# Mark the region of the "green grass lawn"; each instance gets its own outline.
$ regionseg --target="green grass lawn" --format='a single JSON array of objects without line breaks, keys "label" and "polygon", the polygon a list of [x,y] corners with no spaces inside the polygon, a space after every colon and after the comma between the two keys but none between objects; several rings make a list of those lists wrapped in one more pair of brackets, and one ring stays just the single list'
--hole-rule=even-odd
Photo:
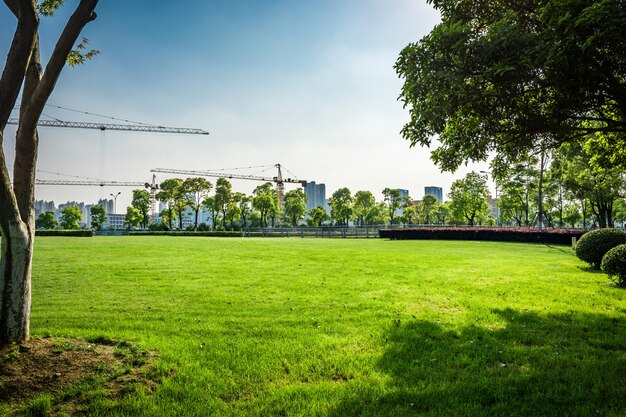
[{"label": "green grass lawn", "polygon": [[100,401],[93,405],[89,415],[243,416],[626,416],[626,291],[610,285],[606,275],[588,271],[569,247],[487,242],[391,241],[375,239],[234,239],[179,237],[115,237],[69,238],[37,238],[33,277],[32,335],[36,336],[103,337],[130,341],[161,354],[160,369],[174,369],[152,395],[133,394],[114,402]]}]

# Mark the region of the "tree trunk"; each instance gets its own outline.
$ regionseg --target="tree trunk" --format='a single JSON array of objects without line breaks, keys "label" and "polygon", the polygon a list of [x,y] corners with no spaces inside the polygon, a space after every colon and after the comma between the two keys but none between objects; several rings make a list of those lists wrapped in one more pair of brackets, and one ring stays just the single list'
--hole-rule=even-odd
[{"label": "tree trunk", "polygon": [[[38,19],[35,1],[4,1],[17,19],[17,27],[0,80],[0,231],[2,239],[0,246],[0,330],[0,345],[15,342],[20,343],[28,340],[31,297],[31,271],[34,237],[34,184],[38,143],[37,124],[46,102],[52,92],[69,54],[83,27],[95,17],[94,8],[99,0],[82,0],[68,21],[50,57],[46,69],[42,72],[39,58]],[[9,177],[2,145],[4,129],[11,111],[15,105],[20,89],[22,89],[22,98],[16,140],[12,182]]]},{"label": "tree trunk", "polygon": [[2,297],[0,305],[0,343],[6,343],[14,341],[27,341],[29,337],[29,326],[31,299],[31,271],[34,236],[34,224],[27,226],[25,222],[11,222],[7,234],[3,229],[0,253],[0,287],[2,291]]}]

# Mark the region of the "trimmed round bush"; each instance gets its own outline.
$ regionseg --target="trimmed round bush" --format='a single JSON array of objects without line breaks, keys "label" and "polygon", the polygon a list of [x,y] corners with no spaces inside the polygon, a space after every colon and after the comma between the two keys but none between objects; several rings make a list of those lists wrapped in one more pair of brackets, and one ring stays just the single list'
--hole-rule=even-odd
[{"label": "trimmed round bush", "polygon": [[622,287],[626,287],[626,244],[622,244],[611,249],[605,254],[602,260],[601,267],[602,271],[617,281],[618,286]]},{"label": "trimmed round bush", "polygon": [[608,251],[617,246],[622,244],[626,244],[626,232],[618,229],[605,228],[593,230],[584,234],[576,244],[575,252],[578,258],[590,264],[597,269],[600,269],[603,257]]}]

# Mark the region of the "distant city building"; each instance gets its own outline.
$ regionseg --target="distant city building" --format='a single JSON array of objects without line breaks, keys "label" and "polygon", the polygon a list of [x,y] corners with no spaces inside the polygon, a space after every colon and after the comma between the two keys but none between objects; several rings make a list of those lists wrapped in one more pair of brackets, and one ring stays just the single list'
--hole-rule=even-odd
[{"label": "distant city building", "polygon": [[34,202],[35,216],[36,217],[45,212],[51,211],[52,212],[56,212],[56,207],[54,201],[50,201],[38,200]]},{"label": "distant city building", "polygon": [[112,199],[100,199],[97,204],[103,207],[104,207],[106,213],[109,214],[113,214],[116,208],[114,204],[114,200]]},{"label": "distant city building", "polygon": [[[399,193],[399,199],[402,200],[409,197],[409,191],[405,189],[396,189]],[[403,213],[403,208],[399,208],[394,211],[394,216],[401,216]]]},{"label": "distant city building", "polygon": [[306,207],[308,211],[315,208],[318,206],[327,207],[326,200],[326,189],[325,184],[318,184],[314,181],[308,182],[306,186],[304,186],[304,190],[308,198]]},{"label": "distant city building", "polygon": [[431,195],[437,198],[440,203],[443,203],[443,191],[441,187],[431,186],[426,186],[425,189],[425,195]]},{"label": "distant city building", "polygon": [[103,225],[103,230],[121,230],[125,229],[125,214],[114,214],[110,213],[112,214],[107,214],[107,221]]}]

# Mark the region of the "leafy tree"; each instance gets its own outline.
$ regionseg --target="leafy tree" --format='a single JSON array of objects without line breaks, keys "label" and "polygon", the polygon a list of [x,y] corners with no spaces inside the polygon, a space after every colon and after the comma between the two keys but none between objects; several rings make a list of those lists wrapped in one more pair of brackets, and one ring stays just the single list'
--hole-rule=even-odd
[{"label": "leafy tree", "polygon": [[434,214],[437,220],[437,223],[443,225],[447,224],[450,219],[451,211],[450,205],[451,203],[449,201],[442,204],[439,204],[434,212]]},{"label": "leafy tree", "polygon": [[36,228],[39,229],[51,230],[56,228],[58,223],[55,217],[54,212],[48,211],[40,214],[36,221]]},{"label": "leafy tree", "polygon": [[230,230],[234,230],[235,226],[235,223],[241,220],[242,213],[240,205],[241,200],[245,197],[242,193],[238,192],[233,193],[227,209],[226,215],[229,221]]},{"label": "leafy tree", "polygon": [[626,130],[626,102],[624,94],[626,85],[626,28],[624,21],[624,2],[620,0],[525,0],[519,1],[429,0],[442,15],[442,22],[418,42],[408,45],[401,53],[395,68],[404,81],[401,97],[410,112],[410,122],[403,128],[402,135],[414,145],[430,146],[435,135],[441,145],[431,153],[433,159],[443,170],[454,170],[464,162],[486,160],[492,152],[514,161],[527,152],[557,147],[562,141],[574,142],[579,138],[595,132],[620,133],[619,140],[612,142],[612,150],[624,153],[624,134]]},{"label": "leafy tree", "polygon": [[329,201],[329,204],[331,208],[331,217],[339,224],[348,226],[349,221],[353,214],[353,199],[350,190],[345,187],[337,190],[333,193]]},{"label": "leafy tree", "polygon": [[286,193],[283,200],[284,204],[284,211],[286,216],[288,216],[291,221],[292,226],[296,227],[300,219],[304,216],[306,212],[306,208],[307,196],[302,188],[297,188]]},{"label": "leafy tree", "polygon": [[568,224],[571,228],[575,228],[578,223],[582,220],[582,216],[581,212],[576,204],[566,204],[563,211],[564,213],[563,218],[564,224]]},{"label": "leafy tree", "polygon": [[524,226],[529,227],[533,224],[539,197],[537,191],[540,174],[537,168],[539,162],[536,157],[526,157],[524,161],[505,166],[496,167],[495,174],[498,179],[498,183],[501,194],[499,200],[498,205],[501,217],[505,220],[513,220],[519,227]]},{"label": "leafy tree", "polygon": [[439,202],[437,198],[431,195],[425,195],[421,202],[419,204],[419,213],[421,218],[421,222],[425,224],[430,224],[439,205]]},{"label": "leafy tree", "polygon": [[133,197],[131,203],[132,206],[138,210],[141,214],[141,222],[140,222],[142,229],[146,229],[148,223],[151,204],[151,198],[150,193],[146,190],[136,189],[138,190],[133,190]]},{"label": "leafy tree", "polygon": [[79,208],[75,206],[66,206],[61,210],[60,223],[61,227],[68,230],[75,229],[79,228],[79,222],[82,218],[82,214]]},{"label": "leafy tree", "polygon": [[418,207],[415,205],[409,205],[403,209],[402,218],[402,222],[405,224],[415,224],[418,218]]},{"label": "leafy tree", "polygon": [[463,219],[467,221],[470,226],[474,226],[476,218],[479,215],[488,212],[489,208],[487,201],[489,193],[485,178],[475,172],[470,172],[462,179],[454,181],[451,187],[449,195],[451,202],[451,210],[456,219]]},{"label": "leafy tree", "polygon": [[216,229],[217,221],[218,210],[215,204],[215,197],[206,197],[203,202],[203,207],[207,210],[208,210],[211,216],[211,226],[214,231]]},{"label": "leafy tree", "polygon": [[45,1],[38,6],[36,1],[14,0],[5,0],[5,4],[16,20],[16,26],[12,40],[6,37],[6,61],[0,77],[0,146],[3,141],[4,130],[20,95],[19,116],[19,125],[16,133],[13,174],[9,174],[4,152],[0,147],[0,234],[2,242],[0,249],[0,345],[25,342],[29,339],[30,308],[31,302],[31,274],[35,225],[34,202],[34,187],[39,137],[37,129],[38,121],[67,61],[73,65],[90,58],[94,55],[94,51],[84,54],[73,48],[83,28],[97,17],[94,11],[98,0],[81,0],[60,35],[53,50],[46,55],[50,57],[44,71],[40,55],[38,27],[40,15],[51,16],[63,1]]},{"label": "leafy tree", "polygon": [[226,213],[232,198],[232,185],[227,179],[223,178],[218,178],[216,183],[215,194],[215,199],[214,203],[216,208],[222,213],[222,225],[224,230],[226,230],[226,221],[227,217]]},{"label": "leafy tree", "polygon": [[354,196],[354,203],[353,208],[356,219],[358,225],[365,225],[365,217],[368,212],[375,206],[375,199],[373,195],[370,191],[357,191]]},{"label": "leafy tree", "polygon": [[181,188],[177,189],[177,193],[175,196],[174,207],[179,223],[179,230],[184,230],[183,226],[184,216],[185,212],[189,206],[193,203],[192,199],[187,196],[184,192],[184,190],[181,186]]},{"label": "leafy tree", "polygon": [[167,215],[162,217],[163,221],[167,220],[168,224],[169,230],[173,230],[172,223],[176,216],[172,213],[175,211],[176,203],[182,193],[181,189],[183,186],[183,180],[179,178],[165,179],[159,186],[160,190],[156,195],[157,199],[165,204],[166,204]]},{"label": "leafy tree", "polygon": [[166,208],[159,213],[164,230],[172,230],[171,227],[172,223],[177,220],[176,219],[176,214],[172,209]]},{"label": "leafy tree", "polygon": [[104,207],[100,205],[95,205],[90,208],[91,220],[91,225],[93,229],[100,230],[105,222],[106,222],[107,218],[106,212]]},{"label": "leafy tree", "polygon": [[127,207],[127,211],[125,217],[125,223],[128,229],[133,228],[139,227],[143,223],[144,219],[142,212],[138,208],[131,205],[131,206]]},{"label": "leafy tree", "polygon": [[258,210],[260,214],[261,227],[268,227],[268,218],[270,213],[276,213],[278,203],[273,186],[271,182],[266,182],[256,187],[253,192],[254,197],[252,203],[254,208]]},{"label": "leafy tree", "polygon": [[189,200],[189,204],[195,212],[194,230],[197,230],[198,226],[198,214],[202,207],[203,200],[208,197],[209,193],[212,188],[213,184],[204,178],[198,177],[194,177],[185,179],[182,186],[186,195],[188,194],[193,197]]},{"label": "leafy tree", "polygon": [[615,222],[621,223],[622,228],[626,228],[626,199],[622,198],[615,201],[613,206],[614,218]]},{"label": "leafy tree", "polygon": [[388,218],[388,214],[387,205],[383,202],[379,202],[381,203],[376,204],[369,210],[365,216],[365,221],[367,225],[375,225],[373,224],[384,225]]},{"label": "leafy tree", "polygon": [[330,217],[326,211],[322,206],[318,205],[318,206],[308,211],[309,218],[311,221],[311,225],[314,226],[321,227],[324,222],[330,220]]},{"label": "leafy tree", "polygon": [[387,205],[389,218],[390,220],[390,224],[394,223],[395,212],[401,207],[402,201],[400,197],[400,190],[396,189],[385,188],[382,192],[384,197],[384,200]]},{"label": "leafy tree", "polygon": [[238,203],[242,224],[242,229],[247,229],[248,225],[252,211],[252,207],[251,205],[252,201],[251,197],[241,193],[239,198]]},{"label": "leafy tree", "polygon": [[626,189],[626,179],[622,167],[599,164],[595,157],[597,147],[601,145],[593,138],[588,140],[583,144],[564,144],[557,153],[555,163],[564,174],[565,187],[576,196],[583,197],[589,201],[591,209],[597,220],[599,227],[613,227],[613,203],[623,195]]}]

